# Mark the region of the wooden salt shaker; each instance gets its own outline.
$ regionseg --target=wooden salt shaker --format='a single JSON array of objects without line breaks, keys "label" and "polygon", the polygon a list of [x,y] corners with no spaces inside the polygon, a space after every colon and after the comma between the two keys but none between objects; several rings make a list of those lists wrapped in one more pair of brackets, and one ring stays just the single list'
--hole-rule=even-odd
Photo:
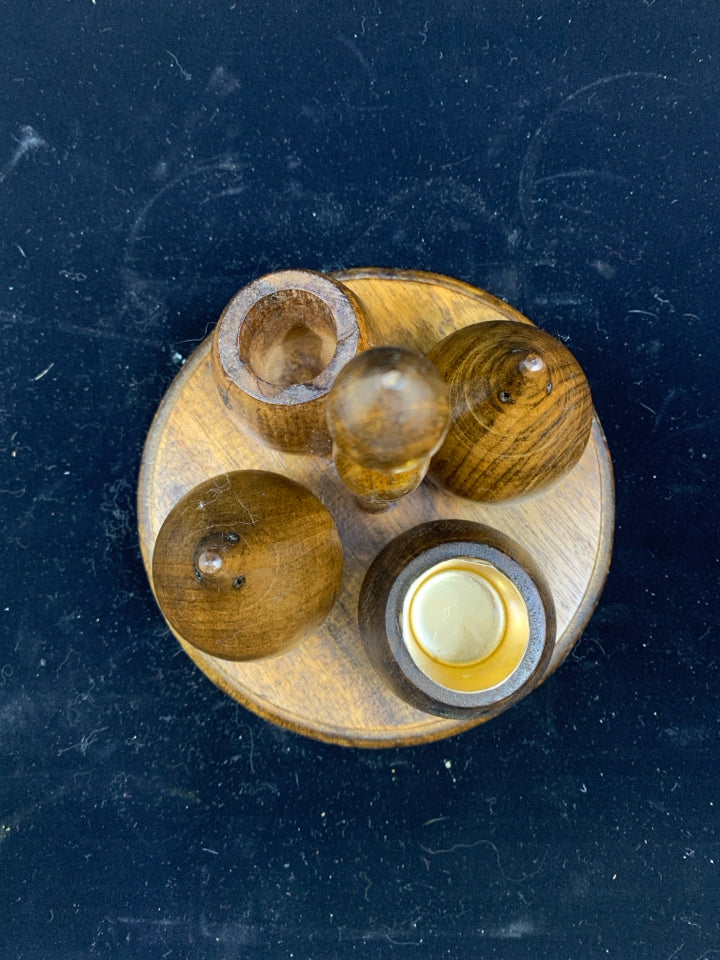
[{"label": "wooden salt shaker", "polygon": [[175,505],[163,523],[156,540],[152,560],[152,576],[155,593],[165,619],[178,636],[203,652],[228,660],[250,660],[272,656],[286,651],[320,626],[332,608],[342,581],[343,554],[339,536],[330,514],[317,497],[300,484],[281,475],[261,470],[246,470],[216,476],[196,486]]},{"label": "wooden salt shaker", "polygon": [[457,495],[477,501],[497,502],[534,493],[554,483],[578,462],[589,440],[593,417],[593,404],[587,380],[578,362],[564,344],[546,332],[529,324],[503,320],[474,324],[454,332],[434,346],[427,354],[449,386],[451,407],[451,425],[441,448],[434,456],[429,471],[432,478]]}]

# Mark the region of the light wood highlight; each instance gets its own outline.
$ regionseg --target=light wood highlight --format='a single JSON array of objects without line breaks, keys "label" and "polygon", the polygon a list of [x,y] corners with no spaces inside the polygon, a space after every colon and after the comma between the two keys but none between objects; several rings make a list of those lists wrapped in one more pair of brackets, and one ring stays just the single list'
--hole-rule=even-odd
[{"label": "light wood highlight", "polygon": [[[341,535],[345,564],[339,597],[323,627],[288,653],[268,661],[232,663],[204,654],[180,640],[189,657],[221,688],[259,715],[308,736],[347,745],[374,747],[408,745],[456,734],[473,724],[431,716],[406,705],[376,676],[361,645],[357,624],[358,590],[373,558],[398,534],[424,521],[454,517],[488,524],[520,542],[544,571],[555,602],[558,637],[550,669],[557,667],[578,638],[599,597],[610,560],[614,517],[614,498],[611,462],[600,424],[595,417],[589,444],[576,466],[553,487],[530,499],[510,504],[478,504],[447,494],[426,481],[386,513],[368,514],[358,510],[329,458],[295,455],[272,449],[239,432],[226,415],[212,377],[209,338],[196,350],[169,389],[149,431],[139,479],[138,517],[141,551],[150,577],[153,546],[163,521],[177,501],[194,486],[216,474],[240,468],[276,471],[309,487],[328,507]],[[372,342],[399,344],[422,354],[455,329],[472,323],[503,319],[530,322],[505,302],[457,280],[432,274],[359,268],[335,275],[362,304]]]}]

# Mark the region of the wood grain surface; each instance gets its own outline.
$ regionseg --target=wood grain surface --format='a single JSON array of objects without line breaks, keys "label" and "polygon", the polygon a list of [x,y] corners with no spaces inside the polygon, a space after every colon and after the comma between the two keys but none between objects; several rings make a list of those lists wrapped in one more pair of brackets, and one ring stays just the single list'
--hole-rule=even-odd
[{"label": "wood grain surface", "polygon": [[[501,530],[524,546],[545,572],[555,602],[558,637],[549,670],[556,669],[577,640],[600,595],[610,560],[614,519],[614,493],[611,462],[600,424],[595,417],[590,441],[577,465],[554,486],[531,498],[509,504],[476,504],[439,490],[426,479],[417,490],[385,513],[369,514],[359,510],[336,473],[331,458],[284,453],[264,446],[240,432],[226,415],[212,375],[209,337],[194,352],[167,392],[149,432],[141,466],[138,490],[138,526],[143,559],[152,584],[151,565],[154,543],[165,517],[185,493],[210,476],[239,468],[277,471],[307,486],[326,504],[341,534],[345,564],[340,595],[326,622],[314,635],[289,652],[272,660],[236,663],[205,655],[177,637],[190,657],[222,689],[259,715],[303,734],[339,744],[369,747],[408,745],[454,735],[474,724],[427,715],[403,703],[375,674],[362,647],[357,626],[357,604],[360,585],[375,555],[397,535],[424,521],[445,518],[471,519]],[[531,322],[507,304],[465,283],[433,274],[361,268],[334,275],[362,302],[373,343],[402,345],[423,354],[455,329],[474,323],[502,319]]]},{"label": "wood grain surface", "polygon": [[474,324],[455,332],[433,347],[428,355],[449,385],[452,421],[444,443],[431,462],[430,475],[455,494],[484,502],[496,502],[540,491],[558,479],[578,462],[589,439],[594,414],[588,381],[577,360],[562,342],[537,327],[500,320],[496,322]]},{"label": "wood grain surface", "polygon": [[323,624],[335,601],[342,580],[343,552],[337,529],[327,509],[307,488],[280,474],[258,470],[242,470],[216,475],[196,486],[175,505],[161,527],[153,549],[152,576],[156,597],[169,625],[200,651],[229,660],[251,660],[283,653]]},{"label": "wood grain surface", "polygon": [[343,288],[333,277],[306,270],[285,270],[266,275],[245,286],[233,296],[221,314],[212,343],[213,375],[228,416],[242,432],[249,430],[266,444],[288,452],[328,454],[332,446],[325,415],[325,401],[337,375],[357,353],[368,345],[363,309],[350,290]]}]

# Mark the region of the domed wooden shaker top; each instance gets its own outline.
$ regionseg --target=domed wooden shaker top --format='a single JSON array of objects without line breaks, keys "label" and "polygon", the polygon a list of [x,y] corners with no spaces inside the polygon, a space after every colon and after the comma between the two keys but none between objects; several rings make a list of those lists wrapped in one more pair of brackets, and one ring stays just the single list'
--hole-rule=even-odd
[{"label": "domed wooden shaker top", "polygon": [[286,270],[266,275],[240,290],[227,305],[218,323],[212,342],[213,376],[228,413],[242,431],[249,429],[271,446],[287,451],[320,454],[330,452],[331,444],[325,418],[325,398],[337,374],[367,343],[361,304],[349,290],[328,276],[306,270]]},{"label": "domed wooden shaker top", "polygon": [[249,469],[216,476],[195,487],[176,504],[162,525],[156,541],[152,561],[152,575],[155,594],[167,623],[182,639],[206,653],[228,660],[251,660],[281,653],[317,629],[329,613],[340,589],[343,561],[341,542],[331,515],[317,497],[299,483],[271,472]]},{"label": "domed wooden shaker top", "polygon": [[450,410],[447,387],[432,363],[408,350],[397,347],[378,347],[364,352],[348,363],[339,374],[328,397],[326,410],[328,424],[333,440],[333,456],[337,470],[344,483],[355,495],[360,506],[370,510],[380,510],[414,490],[425,476],[431,455],[437,450],[447,430]]},{"label": "domed wooden shaker top", "polygon": [[415,708],[444,717],[466,719],[489,717],[502,711],[532,690],[545,674],[554,648],[556,627],[554,601],[539,569],[524,549],[502,533],[482,524],[458,520],[441,520],[422,524],[398,536],[374,559],[362,585],[359,602],[359,622],[362,640],[372,664],[391,689]]},{"label": "domed wooden shaker top", "polygon": [[561,342],[548,333],[532,325],[513,321],[494,321],[475,324],[456,331],[435,345],[428,355],[450,387],[451,425],[443,444],[431,462],[429,474],[455,494],[477,501],[500,501],[536,492],[554,482],[577,463],[589,440],[593,416],[592,398],[586,378],[576,359]]}]

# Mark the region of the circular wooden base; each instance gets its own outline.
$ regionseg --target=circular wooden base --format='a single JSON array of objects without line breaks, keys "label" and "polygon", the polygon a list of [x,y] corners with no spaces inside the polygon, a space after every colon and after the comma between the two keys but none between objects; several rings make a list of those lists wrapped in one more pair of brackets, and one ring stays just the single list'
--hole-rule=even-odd
[{"label": "circular wooden base", "polygon": [[[216,474],[239,469],[260,469],[278,472],[305,485],[323,500],[335,520],[342,540],[345,564],[341,593],[322,629],[298,647],[276,658],[251,662],[228,662],[200,652],[177,636],[184,649],[209,678],[238,701],[265,718],[303,734],[339,744],[368,747],[411,745],[453,735],[476,724],[443,719],[412,709],[386,687],[366,659],[357,627],[357,601],[362,580],[372,560],[393,537],[424,521],[453,517],[481,522],[498,529],[524,545],[545,573],[557,607],[558,637],[550,669],[556,669],[577,640],[598,599],[610,563],[614,517],[614,490],[610,457],[599,421],[595,417],[590,443],[578,464],[551,489],[514,504],[476,504],[439,490],[428,481],[386,513],[373,514],[360,511],[337,476],[331,458],[283,453],[264,446],[257,438],[241,434],[226,415],[211,374],[209,337],[194,352],[167,392],[149,432],[141,466],[138,493],[138,527],[143,558],[150,580],[153,547],[161,524],[175,503],[194,486]],[[531,322],[507,304],[478,289],[450,278],[425,273],[364,269],[334,275],[360,299],[366,311],[373,344],[399,344],[424,354],[441,338],[466,324],[501,319]]]}]

